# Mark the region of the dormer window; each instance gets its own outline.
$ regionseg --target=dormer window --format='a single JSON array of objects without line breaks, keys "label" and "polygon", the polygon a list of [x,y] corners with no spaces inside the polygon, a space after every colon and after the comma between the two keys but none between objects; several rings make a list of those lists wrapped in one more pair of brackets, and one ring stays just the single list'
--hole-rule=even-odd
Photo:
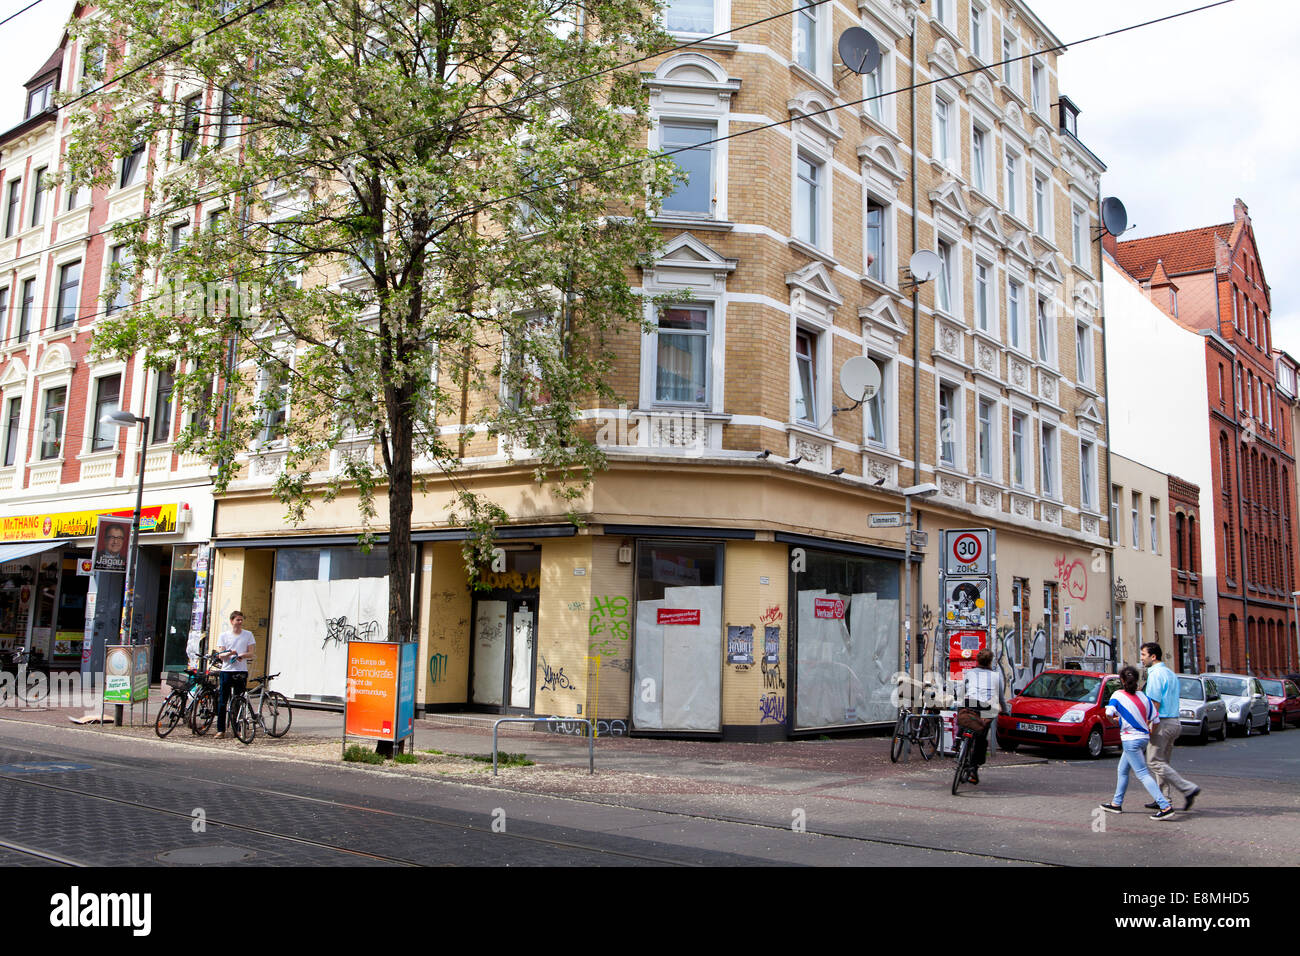
[{"label": "dormer window", "polygon": [[25,119],[37,115],[50,108],[52,104],[52,97],[54,82],[50,80],[29,92]]},{"label": "dormer window", "polygon": [[1058,98],[1059,112],[1059,127],[1061,131],[1077,138],[1077,117],[1079,110],[1068,97],[1062,95]]}]

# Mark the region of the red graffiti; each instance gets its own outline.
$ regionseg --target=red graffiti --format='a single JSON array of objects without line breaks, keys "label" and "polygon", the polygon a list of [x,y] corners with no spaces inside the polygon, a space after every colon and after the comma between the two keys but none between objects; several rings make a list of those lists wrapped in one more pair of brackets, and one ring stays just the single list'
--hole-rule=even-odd
[{"label": "red graffiti", "polygon": [[1087,598],[1087,573],[1082,560],[1078,559],[1068,563],[1064,555],[1055,561],[1055,565],[1059,582],[1062,587],[1070,596],[1083,600]]},{"label": "red graffiti", "polygon": [[782,609],[778,606],[771,606],[760,615],[760,623],[764,625],[774,623],[781,620],[783,616]]}]

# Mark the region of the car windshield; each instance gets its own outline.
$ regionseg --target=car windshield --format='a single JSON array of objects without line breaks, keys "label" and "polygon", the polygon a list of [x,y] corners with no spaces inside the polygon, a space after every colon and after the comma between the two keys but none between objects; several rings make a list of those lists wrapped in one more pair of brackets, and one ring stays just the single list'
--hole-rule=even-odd
[{"label": "car windshield", "polygon": [[1277,680],[1261,679],[1261,683],[1266,693],[1272,695],[1281,697],[1285,695],[1282,680]]},{"label": "car windshield", "polygon": [[1196,700],[1200,700],[1204,699],[1202,684],[1197,678],[1180,678],[1180,697],[1183,699]]},{"label": "car windshield", "polygon": [[1241,678],[1220,676],[1215,678],[1216,684],[1221,694],[1229,696],[1249,696],[1246,679]]},{"label": "car windshield", "polygon": [[1101,678],[1074,674],[1046,673],[1040,675],[1022,692],[1022,696],[1078,702],[1095,701]]}]

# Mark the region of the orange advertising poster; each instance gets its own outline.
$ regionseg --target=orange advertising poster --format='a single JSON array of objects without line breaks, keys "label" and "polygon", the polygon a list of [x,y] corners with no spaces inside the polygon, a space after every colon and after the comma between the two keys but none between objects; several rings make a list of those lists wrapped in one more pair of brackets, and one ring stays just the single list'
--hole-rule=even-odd
[{"label": "orange advertising poster", "polygon": [[396,643],[362,642],[348,642],[345,718],[345,735],[393,741],[398,697],[399,657],[400,645]]}]

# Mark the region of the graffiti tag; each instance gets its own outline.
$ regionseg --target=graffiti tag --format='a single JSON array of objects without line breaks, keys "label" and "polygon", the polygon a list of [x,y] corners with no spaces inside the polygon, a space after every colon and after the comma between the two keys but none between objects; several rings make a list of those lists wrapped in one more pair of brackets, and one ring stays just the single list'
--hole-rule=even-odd
[{"label": "graffiti tag", "polygon": [[764,679],[764,687],[768,690],[783,690],[787,687],[781,673],[781,669],[779,664],[770,664],[765,656],[761,661],[761,666]]},{"label": "graffiti tag", "polygon": [[759,619],[760,623],[765,625],[775,623],[783,619],[783,614],[780,606],[771,606],[760,615]]},{"label": "graffiti tag", "polygon": [[440,653],[432,655],[429,660],[429,674],[430,682],[434,684],[440,683],[446,676],[447,672],[448,656]]},{"label": "graffiti tag", "polygon": [[542,689],[555,691],[561,689],[572,690],[576,689],[570,680],[565,674],[563,668],[553,669],[547,664],[545,657],[541,655],[539,659],[543,674]]},{"label": "graffiti tag", "polygon": [[1087,595],[1087,573],[1082,560],[1078,559],[1067,563],[1066,558],[1063,554],[1055,563],[1059,583],[1068,594],[1081,600],[1086,599]]},{"label": "graffiti tag", "polygon": [[758,706],[760,715],[760,723],[769,722],[784,723],[786,719],[786,701],[784,695],[770,694],[765,694],[759,698]]}]

